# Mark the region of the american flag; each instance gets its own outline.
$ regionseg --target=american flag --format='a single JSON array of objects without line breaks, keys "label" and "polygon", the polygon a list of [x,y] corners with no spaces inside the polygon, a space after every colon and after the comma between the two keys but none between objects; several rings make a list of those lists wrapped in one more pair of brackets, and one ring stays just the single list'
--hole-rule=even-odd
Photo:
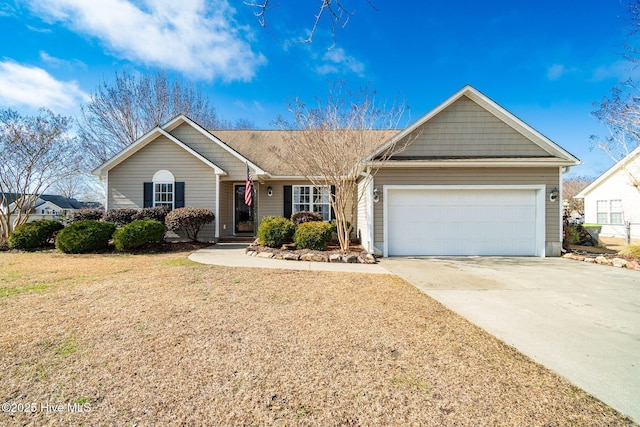
[{"label": "american flag", "polygon": [[247,163],[247,176],[245,185],[244,200],[246,205],[251,207],[253,202],[252,197],[252,177]]}]

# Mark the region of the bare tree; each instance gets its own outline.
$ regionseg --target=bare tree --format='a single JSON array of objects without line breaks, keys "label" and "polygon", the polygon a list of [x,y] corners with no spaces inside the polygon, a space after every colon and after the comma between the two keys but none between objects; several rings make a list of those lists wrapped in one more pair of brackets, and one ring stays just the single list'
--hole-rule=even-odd
[{"label": "bare tree", "polygon": [[568,215],[575,211],[584,217],[584,199],[575,199],[574,197],[594,180],[593,178],[580,176],[563,179],[563,205],[565,206],[566,214]]},{"label": "bare tree", "polygon": [[32,209],[39,196],[51,185],[76,172],[79,163],[81,152],[78,148],[76,139],[68,134],[73,122],[73,118],[56,115],[47,109],[41,109],[38,116],[23,116],[11,109],[0,111],[0,150],[2,157],[0,164],[0,244],[5,243],[10,231],[17,226],[27,222]]},{"label": "bare tree", "polygon": [[406,144],[401,146],[393,144],[387,147],[375,157],[375,165],[362,163],[373,151],[387,141],[392,133],[387,130],[396,129],[407,108],[406,103],[397,101],[390,105],[376,101],[375,92],[366,87],[357,92],[347,91],[343,82],[336,82],[325,99],[317,98],[314,106],[310,107],[299,98],[292,99],[289,104],[289,110],[293,116],[293,120],[278,119],[279,126],[286,130],[296,130],[287,133],[285,145],[272,148],[281,161],[287,164],[307,179],[317,188],[335,188],[334,192],[326,195],[336,215],[337,233],[340,245],[342,251],[348,251],[350,242],[349,238],[359,199],[362,195],[358,193],[356,186],[357,181],[362,178],[361,173],[366,170],[371,177],[390,156],[402,150]]},{"label": "bare tree", "polygon": [[[594,105],[598,108],[591,114],[606,127],[608,134],[604,136],[591,135],[592,145],[602,150],[614,161],[619,164],[621,168],[627,176],[631,185],[640,191],[640,177],[629,168],[622,160],[634,149],[640,144],[640,88],[634,80],[628,79],[611,89],[609,96],[605,96]],[[630,20],[630,29],[627,41],[624,57],[628,59],[630,68],[637,67],[636,63],[640,61],[636,44],[637,39],[640,29],[640,0],[633,0],[628,3],[628,13]]]},{"label": "bare tree", "polygon": [[162,124],[179,114],[184,114],[208,129],[218,129],[228,127],[218,119],[216,110],[211,106],[209,98],[196,88],[193,83],[168,76],[164,71],[157,71],[151,74],[136,74],[125,70],[116,73],[114,82],[103,81],[92,95],[88,104],[82,107],[78,125],[80,138],[84,149],[90,156],[91,168],[103,162],[132,143],[155,126]]},{"label": "bare tree", "polygon": [[[355,10],[350,8],[346,5],[345,0],[318,0],[319,4],[311,21],[311,27],[308,31],[307,36],[299,41],[299,43],[311,43],[323,19],[328,22],[334,45],[335,43],[337,30],[346,26],[350,18],[355,14]],[[271,10],[281,5],[279,3],[275,5],[269,0],[262,0],[260,1],[245,1],[244,4],[254,9],[254,14],[258,20],[259,24],[263,27],[267,27],[267,16]],[[375,10],[377,9],[371,0],[364,0],[369,6]]]}]

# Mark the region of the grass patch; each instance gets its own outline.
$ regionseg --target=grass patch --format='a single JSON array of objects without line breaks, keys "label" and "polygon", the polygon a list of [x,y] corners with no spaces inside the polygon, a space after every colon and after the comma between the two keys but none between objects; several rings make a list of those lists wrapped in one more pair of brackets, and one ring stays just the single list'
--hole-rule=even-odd
[{"label": "grass patch", "polygon": [[631,256],[640,256],[640,245],[626,245],[619,253],[620,255]]},{"label": "grass patch", "polygon": [[426,381],[412,376],[404,375],[406,376],[394,377],[391,380],[391,384],[397,387],[406,387],[415,388],[426,391],[429,391],[429,383]]},{"label": "grass patch", "polygon": [[53,352],[54,356],[62,358],[69,356],[77,352],[80,348],[73,338],[68,338],[58,345],[54,347]]},{"label": "grass patch", "polygon": [[52,286],[48,284],[34,284],[32,285],[23,286],[7,287],[0,287],[0,298],[4,298],[23,293],[27,292],[34,291],[40,292]]},{"label": "grass patch", "polygon": [[174,259],[166,260],[159,263],[161,265],[174,267],[179,266],[187,266],[192,267],[199,266],[203,266],[202,264],[198,263],[192,261],[187,258],[176,258]]}]

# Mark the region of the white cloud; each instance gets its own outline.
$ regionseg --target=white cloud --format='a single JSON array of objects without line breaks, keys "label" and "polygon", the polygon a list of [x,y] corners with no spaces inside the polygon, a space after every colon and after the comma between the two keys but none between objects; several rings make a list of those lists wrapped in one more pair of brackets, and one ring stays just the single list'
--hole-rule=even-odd
[{"label": "white cloud", "polygon": [[0,62],[0,104],[6,107],[22,107],[35,108],[46,107],[58,113],[77,111],[79,104],[89,101],[89,95],[81,90],[76,81],[64,82],[57,80],[44,69],[31,66],[25,66],[9,60]]},{"label": "white cloud", "polygon": [[625,81],[629,79],[636,79],[640,78],[640,67],[635,63],[625,60],[619,60],[609,65],[598,67],[594,72],[592,78],[593,81],[600,81],[614,78],[620,81]]},{"label": "white cloud", "polygon": [[547,69],[547,78],[550,80],[557,80],[559,79],[565,74],[566,70],[564,65],[562,64],[553,64],[552,66]]},{"label": "white cloud", "polygon": [[244,29],[239,27],[233,18],[235,11],[226,0],[141,0],[137,1],[115,0],[88,1],[83,0],[30,0],[31,9],[44,19],[54,22],[60,22],[77,32],[98,39],[114,56],[134,62],[175,70],[193,78],[233,80],[249,80],[254,76],[257,68],[266,61],[263,55],[254,52],[243,36]]},{"label": "white cloud", "polygon": [[335,48],[325,53],[321,59],[325,62],[317,67],[316,70],[321,75],[350,72],[362,76],[365,68],[364,64],[359,61],[352,56],[347,55],[343,48]]}]

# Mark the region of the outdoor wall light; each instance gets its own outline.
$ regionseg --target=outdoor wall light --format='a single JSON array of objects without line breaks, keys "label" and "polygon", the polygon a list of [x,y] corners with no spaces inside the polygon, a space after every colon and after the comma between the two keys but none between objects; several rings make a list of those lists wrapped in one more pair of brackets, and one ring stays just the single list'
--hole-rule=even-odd
[{"label": "outdoor wall light", "polygon": [[267,194],[270,198],[273,194],[273,191],[271,186],[268,186],[267,190]]},{"label": "outdoor wall light", "polygon": [[552,189],[549,195],[549,199],[551,202],[555,202],[558,199],[559,195],[559,191],[557,187],[556,187]]},{"label": "outdoor wall light", "polygon": [[379,191],[377,187],[373,189],[373,200],[375,203],[379,202],[380,198]]}]

